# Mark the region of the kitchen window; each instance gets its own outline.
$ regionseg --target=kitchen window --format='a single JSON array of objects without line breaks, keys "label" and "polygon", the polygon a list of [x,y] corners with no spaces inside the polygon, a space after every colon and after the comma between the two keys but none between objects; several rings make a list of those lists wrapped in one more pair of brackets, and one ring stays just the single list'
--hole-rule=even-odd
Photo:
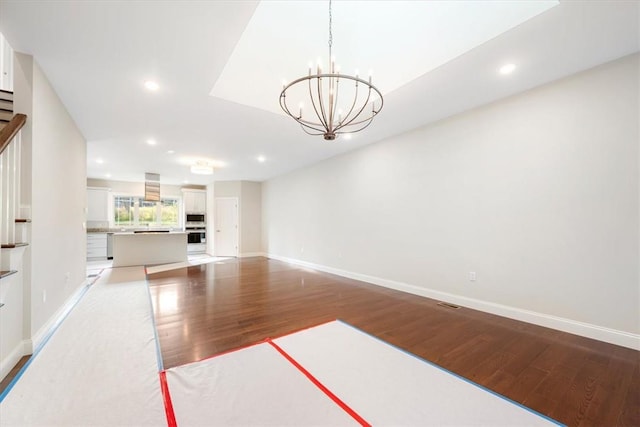
[{"label": "kitchen window", "polygon": [[145,201],[143,197],[121,196],[114,196],[114,214],[113,218],[115,227],[126,227],[149,226],[179,227],[179,203],[177,198],[163,198],[158,202]]}]

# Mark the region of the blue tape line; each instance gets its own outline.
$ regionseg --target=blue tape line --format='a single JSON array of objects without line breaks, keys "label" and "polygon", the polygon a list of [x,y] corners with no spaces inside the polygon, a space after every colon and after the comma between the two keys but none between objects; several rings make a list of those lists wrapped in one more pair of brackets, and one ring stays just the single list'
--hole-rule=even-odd
[{"label": "blue tape line", "polygon": [[528,411],[559,426],[567,427],[565,425],[557,421],[522,404],[496,392],[484,386],[474,382],[454,372],[448,370],[432,362],[412,353],[393,344],[387,342],[359,328],[337,318],[337,321],[370,337],[382,343],[392,347],[420,361],[460,379],[489,393]]},{"label": "blue tape line", "polygon": [[36,348],[31,356],[0,395],[0,403],[3,401],[34,360],[39,354],[46,344],[77,305],[87,292],[89,288],[96,280],[86,285],[81,291],[69,309],[56,322],[50,329],[41,342]]},{"label": "blue tape line", "polygon": [[145,283],[147,291],[148,299],[149,303],[150,313],[154,335],[155,342],[158,371],[160,372],[164,371],[163,361],[162,358],[159,338],[157,333],[157,329],[156,325],[152,299],[151,297],[149,283],[145,277]]}]

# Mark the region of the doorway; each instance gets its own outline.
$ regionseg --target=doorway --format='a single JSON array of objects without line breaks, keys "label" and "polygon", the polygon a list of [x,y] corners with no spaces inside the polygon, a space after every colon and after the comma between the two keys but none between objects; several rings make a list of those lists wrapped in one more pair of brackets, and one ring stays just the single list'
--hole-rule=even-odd
[{"label": "doorway", "polygon": [[231,256],[238,257],[238,198],[232,197],[219,197],[215,199],[215,221],[214,248],[215,256]]}]

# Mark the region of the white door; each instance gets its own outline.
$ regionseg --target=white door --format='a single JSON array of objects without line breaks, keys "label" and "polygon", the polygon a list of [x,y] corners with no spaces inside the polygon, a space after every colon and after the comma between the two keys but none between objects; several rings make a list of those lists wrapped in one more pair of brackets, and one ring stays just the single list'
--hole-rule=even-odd
[{"label": "white door", "polygon": [[215,233],[214,250],[216,256],[238,256],[238,198],[219,197],[221,198],[215,198]]}]

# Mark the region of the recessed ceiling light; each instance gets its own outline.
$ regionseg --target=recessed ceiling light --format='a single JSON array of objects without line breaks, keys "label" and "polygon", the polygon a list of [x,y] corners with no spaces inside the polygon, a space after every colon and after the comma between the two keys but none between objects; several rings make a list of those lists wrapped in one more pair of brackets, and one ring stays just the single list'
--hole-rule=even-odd
[{"label": "recessed ceiling light", "polygon": [[153,139],[148,139],[147,142],[147,144],[153,146],[157,144],[157,142]]},{"label": "recessed ceiling light", "polygon": [[169,150],[168,149],[167,154],[173,154],[176,152],[173,150]]},{"label": "recessed ceiling light", "polygon": [[148,80],[149,81],[145,81],[144,85],[146,89],[150,90],[151,91],[156,91],[159,89],[159,85],[156,82]]},{"label": "recessed ceiling light", "polygon": [[107,178],[111,178],[111,174],[110,173],[106,173],[108,174],[105,174],[106,179]]},{"label": "recessed ceiling light", "polygon": [[184,180],[183,182],[184,184],[188,184],[190,182],[188,180]]},{"label": "recessed ceiling light", "polygon": [[99,158],[95,160],[97,164],[103,164],[104,162],[104,160],[100,158]]},{"label": "recessed ceiling light", "polygon": [[503,65],[499,70],[499,73],[503,75],[507,75],[510,74],[516,69],[516,65],[512,63],[511,63]]},{"label": "recessed ceiling light", "polygon": [[267,159],[263,156],[261,155],[257,157],[257,160],[262,163],[264,163],[266,160]]},{"label": "recessed ceiling light", "polygon": [[343,135],[342,135],[345,140],[351,140],[352,138],[352,134],[348,133],[347,133]]}]

